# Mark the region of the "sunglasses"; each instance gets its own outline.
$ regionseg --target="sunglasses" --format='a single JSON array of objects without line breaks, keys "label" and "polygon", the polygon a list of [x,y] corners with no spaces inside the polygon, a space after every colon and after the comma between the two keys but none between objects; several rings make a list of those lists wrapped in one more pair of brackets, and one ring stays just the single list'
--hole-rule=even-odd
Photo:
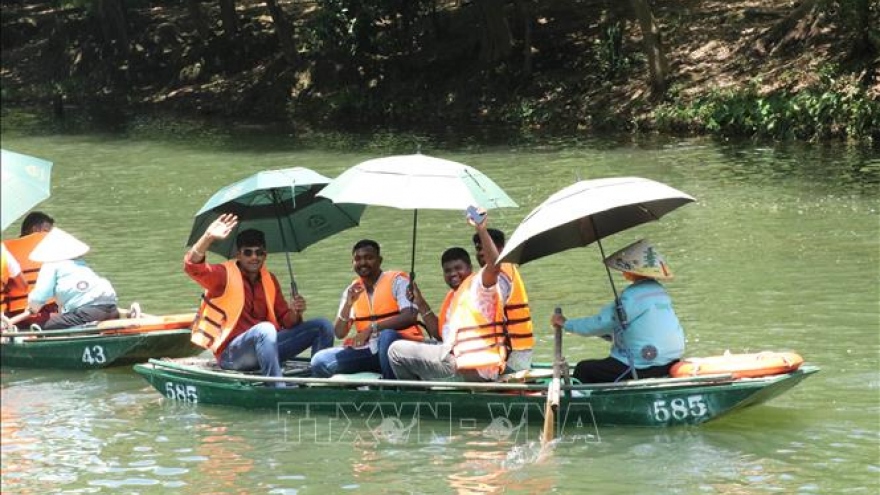
[{"label": "sunglasses", "polygon": [[254,248],[245,248],[240,251],[246,257],[250,257],[255,255],[259,257],[263,257],[268,253],[264,249],[258,248],[252,249]]}]

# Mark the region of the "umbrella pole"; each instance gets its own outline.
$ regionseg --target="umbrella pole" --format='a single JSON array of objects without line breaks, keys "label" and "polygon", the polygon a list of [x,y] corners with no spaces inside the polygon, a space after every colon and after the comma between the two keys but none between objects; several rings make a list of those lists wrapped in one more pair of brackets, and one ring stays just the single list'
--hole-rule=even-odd
[{"label": "umbrella pole", "polygon": [[415,280],[415,273],[414,268],[416,248],[417,219],[418,210],[414,208],[413,224],[412,241],[411,260],[410,281],[411,282]]},{"label": "umbrella pole", "polygon": [[[608,266],[604,263],[605,257],[604,249],[601,242],[595,223],[591,218],[594,235],[600,251],[601,259],[614,295],[615,309],[618,319],[622,328],[621,332],[626,330],[628,326],[628,321],[619,296],[613,281],[613,277]],[[638,375],[635,367],[633,358],[627,350],[626,354],[628,359],[629,370],[633,379],[638,379]]]},{"label": "umbrella pole", "polygon": [[[291,282],[290,283],[292,297],[298,295],[298,289],[294,277],[289,252],[288,246],[281,219],[280,210],[276,215],[276,219],[278,224],[279,232],[281,236],[283,245],[285,246],[285,254],[286,260]],[[277,191],[273,189],[272,194],[273,201],[279,210],[282,208]]]}]

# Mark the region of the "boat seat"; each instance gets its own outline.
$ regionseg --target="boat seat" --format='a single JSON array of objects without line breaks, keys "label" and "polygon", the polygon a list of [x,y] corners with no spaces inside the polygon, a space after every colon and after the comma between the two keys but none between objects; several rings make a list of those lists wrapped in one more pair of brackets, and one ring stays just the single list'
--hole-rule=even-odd
[{"label": "boat seat", "polygon": [[353,381],[374,380],[378,380],[382,378],[382,376],[380,373],[372,372],[358,372],[360,373],[340,374],[336,374],[330,377],[329,380],[340,381]]},{"label": "boat seat", "polygon": [[306,377],[311,376],[311,367],[309,362],[297,359],[295,360],[289,360],[284,362],[282,368],[282,376],[299,376]]},{"label": "boat seat", "polygon": [[499,381],[509,383],[536,383],[553,377],[553,368],[533,368],[528,370],[523,370],[513,373],[505,374],[501,376]]}]

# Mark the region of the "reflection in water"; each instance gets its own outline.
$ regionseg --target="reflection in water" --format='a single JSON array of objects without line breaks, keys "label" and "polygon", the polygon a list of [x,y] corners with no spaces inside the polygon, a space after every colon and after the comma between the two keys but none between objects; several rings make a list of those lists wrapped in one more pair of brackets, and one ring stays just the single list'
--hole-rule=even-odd
[{"label": "reflection in water", "polygon": [[[106,377],[96,374],[83,380],[31,380],[3,387],[1,399],[3,412],[2,461],[3,487],[18,492],[46,492],[60,484],[76,482],[81,469],[101,464],[101,447],[103,442],[95,431],[105,418],[113,417],[110,408],[99,402],[93,402],[85,399],[106,391]],[[43,466],[53,466],[50,470],[43,469]],[[10,376],[4,373],[4,379]]]},{"label": "reflection in water", "polygon": [[248,440],[242,437],[229,434],[229,426],[220,426],[200,425],[196,431],[200,442],[196,452],[206,459],[198,467],[205,482],[199,486],[200,491],[205,494],[250,493],[252,488],[240,475],[250,472],[254,467],[253,448]]},{"label": "reflection in water", "polygon": [[543,455],[539,442],[530,442],[523,444],[512,444],[505,442],[467,441],[466,445],[480,450],[465,450],[460,453],[460,462],[451,469],[448,468],[447,482],[454,492],[463,495],[467,494],[516,493],[546,493],[558,485],[559,479],[547,468],[552,468],[554,461],[552,455]]},{"label": "reflection in water", "polygon": [[[16,484],[18,480],[36,471],[33,461],[28,454],[28,450],[33,450],[34,444],[39,441],[35,438],[27,436],[20,408],[12,395],[8,396],[4,391],[0,408],[0,452],[2,452],[2,485],[6,487],[10,483]],[[28,488],[22,493],[36,493],[34,488]],[[6,462],[6,460],[16,458],[16,462]]]}]

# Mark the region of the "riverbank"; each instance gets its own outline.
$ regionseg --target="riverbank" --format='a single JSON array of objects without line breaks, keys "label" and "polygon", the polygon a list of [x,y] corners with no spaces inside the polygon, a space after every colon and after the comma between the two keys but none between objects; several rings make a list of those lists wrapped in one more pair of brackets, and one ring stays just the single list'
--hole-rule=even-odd
[{"label": "riverbank", "polygon": [[416,2],[406,11],[393,10],[390,2],[356,11],[354,2],[278,2],[292,28],[295,56],[286,55],[279,36],[278,19],[262,2],[237,1],[235,36],[228,34],[218,3],[156,2],[129,5],[116,32],[94,12],[77,7],[60,9],[47,2],[3,2],[2,7],[2,103],[56,119],[87,121],[127,120],[147,113],[285,126],[296,132],[377,132],[461,136],[488,141],[526,136],[586,136],[600,131],[808,140],[880,141],[880,84],[876,48],[856,51],[842,12],[814,10],[793,19],[795,23],[781,31],[796,12],[787,0],[729,2],[698,1],[656,6],[653,13],[669,65],[664,91],[652,89],[640,25],[625,11],[616,11],[603,2],[500,3],[500,20],[506,25],[510,43],[487,55],[486,6],[457,2]]}]

